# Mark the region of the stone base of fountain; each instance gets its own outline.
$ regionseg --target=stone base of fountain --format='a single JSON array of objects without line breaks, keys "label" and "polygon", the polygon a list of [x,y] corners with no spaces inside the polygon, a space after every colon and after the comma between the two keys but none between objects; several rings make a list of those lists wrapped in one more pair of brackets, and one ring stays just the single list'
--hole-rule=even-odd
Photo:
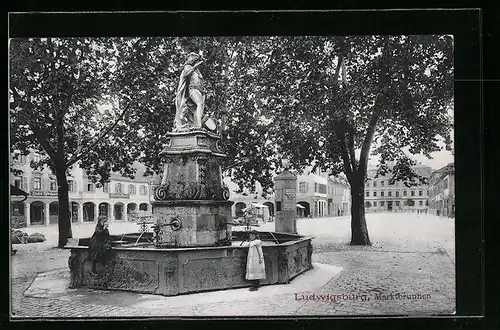
[{"label": "stone base of fountain", "polygon": [[[153,215],[161,229],[160,242],[162,247],[189,247],[212,246],[231,245],[231,227],[227,224],[232,220],[231,213],[231,209],[232,201],[203,201],[205,200],[193,201],[174,200],[172,201],[156,201],[152,202],[153,208]],[[173,227],[174,220],[178,220],[178,227]]]},{"label": "stone base of fountain", "polygon": [[[233,232],[232,236],[233,246],[185,248],[155,248],[152,242],[152,233],[144,233],[138,242],[139,233],[112,237],[113,241],[128,242],[116,245],[109,251],[104,264],[97,264],[96,273],[92,273],[92,264],[87,260],[89,239],[72,240],[64,247],[71,250],[69,261],[72,288],[87,288],[109,290],[129,291],[170,296],[197,292],[244,287],[250,284],[245,278],[248,247],[238,245],[246,238],[246,232]],[[262,241],[266,271],[266,280],[260,281],[262,285],[287,283],[296,276],[312,268],[312,237],[303,237],[292,234],[259,232]]]}]

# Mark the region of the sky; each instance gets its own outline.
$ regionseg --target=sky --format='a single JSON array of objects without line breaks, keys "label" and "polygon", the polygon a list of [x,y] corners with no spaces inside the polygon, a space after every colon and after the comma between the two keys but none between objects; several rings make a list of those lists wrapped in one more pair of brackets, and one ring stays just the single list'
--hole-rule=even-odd
[{"label": "sky", "polygon": [[[454,162],[454,155],[449,151],[443,150],[439,152],[431,153],[433,159],[429,159],[423,155],[412,155],[411,158],[417,162],[430,167],[435,170],[439,169],[450,163]],[[369,161],[369,165],[374,166],[378,166],[378,160],[376,156],[371,156]]]}]

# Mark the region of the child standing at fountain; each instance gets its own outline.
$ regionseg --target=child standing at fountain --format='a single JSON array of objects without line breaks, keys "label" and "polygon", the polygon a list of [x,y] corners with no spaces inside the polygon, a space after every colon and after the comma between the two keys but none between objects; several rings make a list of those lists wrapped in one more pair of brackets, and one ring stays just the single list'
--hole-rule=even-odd
[{"label": "child standing at fountain", "polygon": [[265,279],[265,268],[263,252],[262,247],[262,243],[259,238],[256,230],[252,230],[249,235],[250,242],[249,245],[249,249],[247,259],[246,279],[250,281],[253,284],[249,291],[257,291],[260,285],[260,280]]},{"label": "child standing at fountain", "polygon": [[108,227],[108,220],[106,216],[99,216],[97,222],[94,234],[92,236],[89,243],[89,258],[92,262],[92,271],[96,274],[96,262],[105,262],[105,254],[111,247],[110,243]]}]

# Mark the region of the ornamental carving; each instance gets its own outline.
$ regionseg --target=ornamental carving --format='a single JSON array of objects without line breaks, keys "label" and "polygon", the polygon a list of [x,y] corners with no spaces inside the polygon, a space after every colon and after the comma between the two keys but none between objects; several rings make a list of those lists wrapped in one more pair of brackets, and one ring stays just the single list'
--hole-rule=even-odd
[{"label": "ornamental carving", "polygon": [[200,184],[204,184],[206,183],[207,175],[207,163],[206,159],[199,159],[198,162],[198,167],[199,175],[198,180]]},{"label": "ornamental carving", "polygon": [[280,251],[278,255],[278,265],[280,272],[284,272],[284,273],[288,274],[288,269],[289,253],[285,250],[281,251]]},{"label": "ornamental carving", "polygon": [[307,260],[308,268],[312,268],[312,259],[313,247],[311,242],[310,240],[307,246]]},{"label": "ornamental carving", "polygon": [[197,145],[203,147],[208,147],[208,140],[204,137],[198,136],[197,139]]},{"label": "ornamental carving", "polygon": [[202,183],[190,182],[191,183],[178,182],[175,184],[167,184],[160,186],[155,189],[154,196],[155,200],[163,201],[170,200],[216,200],[223,201],[229,199],[229,190],[227,187],[223,187],[219,185],[210,185]]},{"label": "ornamental carving", "polygon": [[119,289],[132,291],[149,292],[155,292],[158,287],[159,268],[157,264],[149,261],[147,263],[152,264],[153,267],[143,264],[146,262],[136,261],[132,261],[121,259],[116,259],[107,263],[103,272],[94,273],[90,269],[86,270],[85,275],[89,286],[93,288],[106,289]]}]

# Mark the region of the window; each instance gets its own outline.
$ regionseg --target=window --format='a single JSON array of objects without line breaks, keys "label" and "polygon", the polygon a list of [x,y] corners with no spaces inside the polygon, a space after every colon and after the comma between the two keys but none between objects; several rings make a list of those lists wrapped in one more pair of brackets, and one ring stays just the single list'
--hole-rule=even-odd
[{"label": "window", "polygon": [[400,201],[396,201],[395,204],[398,208],[400,205]]},{"label": "window", "polygon": [[145,185],[141,185],[140,188],[140,193],[141,195],[145,195],[147,194],[146,191],[146,187]]},{"label": "window", "polygon": [[377,183],[375,180],[373,183],[373,187],[377,187]]},{"label": "window", "polygon": [[377,197],[377,193],[375,190],[373,193],[373,197]]},{"label": "window", "polygon": [[419,192],[419,196],[423,196],[423,191],[420,190]]},{"label": "window", "polygon": [[366,183],[366,187],[370,187],[370,184],[368,180]]},{"label": "window", "polygon": [[403,191],[403,196],[407,196],[407,191],[405,191],[407,190]]},{"label": "window", "polygon": [[73,180],[68,180],[68,190],[71,192],[75,191],[74,190],[74,184]]},{"label": "window", "polygon": [[446,178],[444,182],[444,189],[448,189],[448,178]]},{"label": "window", "polygon": [[400,193],[399,195],[399,191],[396,191],[396,197],[399,197]]},{"label": "window", "polygon": [[103,185],[103,192],[108,193],[109,189],[109,184],[107,183]]},{"label": "window", "polygon": [[377,201],[374,201],[373,203],[374,207],[377,207]]},{"label": "window", "polygon": [[366,203],[365,201],[365,206],[366,208],[370,208],[371,207],[371,203],[367,201]]},{"label": "window", "polygon": [[381,181],[381,186],[384,186],[385,184],[385,182],[383,181]]},{"label": "window", "polygon": [[391,197],[392,195],[392,191],[388,191],[388,196]]},{"label": "window", "polygon": [[128,191],[130,195],[135,195],[136,193],[136,189],[135,185],[130,184],[128,188]]},{"label": "window", "polygon": [[326,194],[327,190],[327,186],[323,184],[318,184],[319,193]]},{"label": "window", "polygon": [[41,159],[39,154],[34,154],[33,159],[34,162],[39,162],[40,160]]},{"label": "window", "polygon": [[427,205],[428,207],[428,203],[429,204],[427,200],[425,202],[426,207]]},{"label": "window", "polygon": [[315,185],[314,192],[318,192],[318,183],[315,183]]},{"label": "window", "polygon": [[383,207],[385,206],[385,201],[380,201],[380,206]]},{"label": "window", "polygon": [[93,192],[94,190],[94,184],[92,183],[88,183],[87,186],[87,192]]},{"label": "window", "polygon": [[57,182],[55,180],[51,180],[50,183],[50,190],[53,191],[57,190]]},{"label": "window", "polygon": [[42,188],[42,181],[40,177],[36,177],[35,179],[34,177],[34,184],[33,189],[36,190],[41,190]]},{"label": "window", "polygon": [[412,190],[411,192],[411,196],[415,196],[415,191]]},{"label": "window", "polygon": [[115,188],[115,193],[121,193],[122,191],[122,187],[121,183],[116,183]]},{"label": "window", "polygon": [[305,182],[300,182],[299,185],[299,192],[304,193],[308,192],[307,191],[307,183]]},{"label": "window", "polygon": [[281,201],[277,201],[276,204],[276,211],[281,211]]},{"label": "window", "polygon": [[380,194],[381,197],[384,197],[384,191],[381,191]]},{"label": "window", "polygon": [[423,206],[423,202],[421,199],[419,202],[419,206]]},{"label": "window", "polygon": [[368,191],[366,191],[366,197],[370,197],[370,192]]}]

